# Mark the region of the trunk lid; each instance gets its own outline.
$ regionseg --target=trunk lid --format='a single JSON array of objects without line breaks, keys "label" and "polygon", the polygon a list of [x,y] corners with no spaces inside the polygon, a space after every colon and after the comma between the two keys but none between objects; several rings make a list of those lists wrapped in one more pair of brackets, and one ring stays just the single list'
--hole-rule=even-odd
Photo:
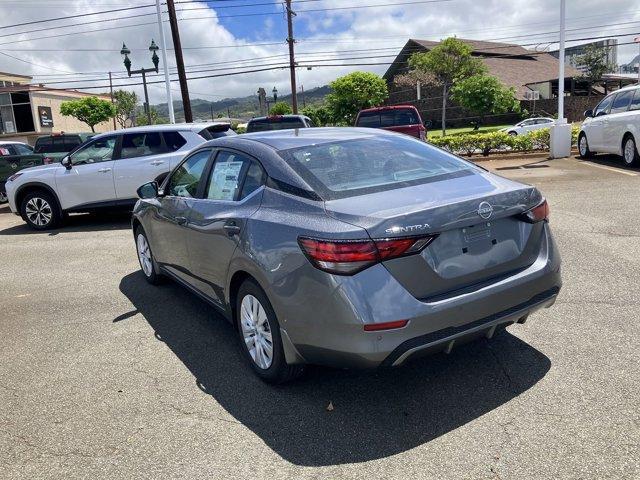
[{"label": "trunk lid", "polygon": [[388,260],[383,263],[393,276],[417,298],[428,300],[512,273],[531,265],[539,254],[543,225],[526,223],[516,216],[537,205],[543,198],[534,187],[521,184],[487,173],[468,171],[470,173],[452,179],[324,202],[327,213],[335,218],[364,228],[372,238],[388,238],[417,235],[438,234],[437,238],[419,254]]}]

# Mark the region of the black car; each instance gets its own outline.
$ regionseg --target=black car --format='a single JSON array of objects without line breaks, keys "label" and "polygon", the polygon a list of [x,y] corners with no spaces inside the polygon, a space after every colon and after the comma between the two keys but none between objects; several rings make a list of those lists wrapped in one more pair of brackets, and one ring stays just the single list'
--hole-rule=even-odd
[{"label": "black car", "polygon": [[250,120],[247,125],[246,133],[261,132],[273,130],[279,130],[305,128],[310,128],[314,126],[309,117],[302,115],[272,115],[274,116],[256,117]]}]

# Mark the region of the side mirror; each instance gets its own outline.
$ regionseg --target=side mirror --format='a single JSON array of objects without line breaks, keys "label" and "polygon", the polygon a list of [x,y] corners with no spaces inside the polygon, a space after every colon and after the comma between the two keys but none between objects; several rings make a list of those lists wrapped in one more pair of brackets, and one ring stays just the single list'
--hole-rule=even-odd
[{"label": "side mirror", "polygon": [[61,161],[61,164],[68,170],[70,170],[72,168],[72,164],[71,160],[69,156],[65,156]]},{"label": "side mirror", "polygon": [[430,128],[432,127],[432,121],[430,120],[425,120],[424,123],[425,128],[429,129]]},{"label": "side mirror", "polygon": [[587,118],[589,117],[593,117],[593,110],[591,109],[589,109],[584,112],[584,116]]},{"label": "side mirror", "polygon": [[142,199],[149,199],[158,197],[158,183],[154,181],[144,184],[137,189],[137,195]]}]

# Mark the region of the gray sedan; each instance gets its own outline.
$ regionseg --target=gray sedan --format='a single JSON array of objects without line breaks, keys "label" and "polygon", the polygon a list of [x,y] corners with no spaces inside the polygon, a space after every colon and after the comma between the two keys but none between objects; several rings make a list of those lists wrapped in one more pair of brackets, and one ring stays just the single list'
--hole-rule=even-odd
[{"label": "gray sedan", "polygon": [[444,351],[477,337],[491,338],[497,330],[514,323],[523,323],[532,311],[553,305],[561,287],[560,259],[548,222],[549,206],[536,188],[502,178],[444,151],[407,136],[377,130],[352,128],[316,128],[265,132],[212,140],[188,154],[160,186],[151,182],[140,187],[133,218],[133,230],[142,271],[148,281],[155,284],[165,277],[175,280],[220,311],[236,328],[242,350],[253,371],[265,381],[277,383],[296,378],[307,364],[353,367],[397,366],[422,354]]}]

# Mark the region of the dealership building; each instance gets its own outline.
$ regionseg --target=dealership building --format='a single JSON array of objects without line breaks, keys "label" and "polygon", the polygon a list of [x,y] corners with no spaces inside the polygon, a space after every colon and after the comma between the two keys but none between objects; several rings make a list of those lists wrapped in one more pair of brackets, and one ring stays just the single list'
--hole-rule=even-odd
[{"label": "dealership building", "polygon": [[[21,141],[33,145],[39,136],[60,132],[77,133],[91,131],[89,126],[73,117],[62,116],[60,112],[60,106],[62,102],[82,98],[88,96],[94,96],[110,101],[110,95],[92,94],[73,90],[48,88],[41,85],[35,85],[31,83],[33,77],[8,73],[0,72],[0,140],[10,140]],[[113,121],[100,123],[94,127],[96,132],[104,132],[113,130]]]}]

